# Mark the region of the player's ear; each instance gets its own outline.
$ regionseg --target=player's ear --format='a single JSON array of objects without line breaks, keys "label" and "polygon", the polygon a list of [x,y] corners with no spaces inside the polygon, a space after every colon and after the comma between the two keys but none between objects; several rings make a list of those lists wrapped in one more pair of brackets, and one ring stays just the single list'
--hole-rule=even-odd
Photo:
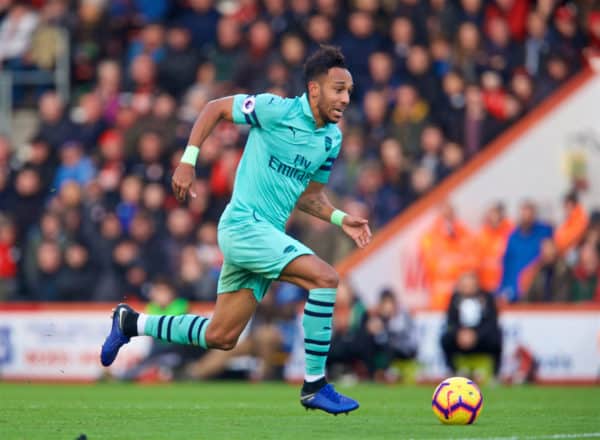
[{"label": "player's ear", "polygon": [[313,98],[314,99],[318,98],[320,94],[320,84],[316,81],[309,81],[308,84],[308,91],[309,97]]}]

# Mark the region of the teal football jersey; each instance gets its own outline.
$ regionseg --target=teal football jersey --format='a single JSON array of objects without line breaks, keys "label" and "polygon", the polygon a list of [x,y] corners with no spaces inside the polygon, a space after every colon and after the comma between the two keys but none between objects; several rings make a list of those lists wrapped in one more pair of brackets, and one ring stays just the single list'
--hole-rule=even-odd
[{"label": "teal football jersey", "polygon": [[342,139],[341,132],[336,124],[330,124],[317,128],[306,94],[295,98],[284,98],[271,94],[245,95],[235,95],[232,112],[234,123],[251,125],[249,136],[236,175],[232,198],[221,218],[221,225],[234,224],[253,215],[256,220],[265,220],[282,230],[298,199],[311,180],[322,183],[327,183],[333,165],[340,151]]}]

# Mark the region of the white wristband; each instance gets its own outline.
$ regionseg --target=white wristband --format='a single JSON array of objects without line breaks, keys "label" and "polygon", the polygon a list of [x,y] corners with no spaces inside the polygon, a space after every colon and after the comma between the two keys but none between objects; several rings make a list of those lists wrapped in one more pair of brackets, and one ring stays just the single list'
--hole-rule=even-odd
[{"label": "white wristband", "polygon": [[199,147],[192,145],[188,145],[185,150],[183,156],[182,154],[181,162],[189,164],[195,167],[197,159],[200,150]]}]

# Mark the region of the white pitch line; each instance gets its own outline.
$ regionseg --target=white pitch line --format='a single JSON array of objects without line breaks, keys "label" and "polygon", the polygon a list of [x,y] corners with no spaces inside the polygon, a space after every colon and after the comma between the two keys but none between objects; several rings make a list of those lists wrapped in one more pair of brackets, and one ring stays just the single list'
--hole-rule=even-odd
[{"label": "white pitch line", "polygon": [[451,440],[551,440],[574,439],[587,439],[600,438],[600,432],[595,432],[593,433],[584,433],[562,434],[541,435],[537,436],[521,436],[499,437],[491,437],[469,438],[462,438],[448,439]]}]

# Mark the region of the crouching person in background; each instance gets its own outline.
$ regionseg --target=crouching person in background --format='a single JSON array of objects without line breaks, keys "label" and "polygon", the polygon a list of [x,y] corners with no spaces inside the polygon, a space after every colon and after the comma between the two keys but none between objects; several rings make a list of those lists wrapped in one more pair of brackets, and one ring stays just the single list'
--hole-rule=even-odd
[{"label": "crouching person in background", "polygon": [[460,354],[482,353],[491,355],[493,362],[494,375],[498,377],[502,348],[502,336],[498,321],[498,315],[494,299],[492,295],[480,289],[475,274],[470,272],[462,275],[453,294],[447,314],[447,327],[441,338],[441,342],[447,365],[452,372],[456,373],[455,355]]},{"label": "crouching person in background", "polygon": [[328,362],[332,376],[340,375],[341,367],[351,367],[360,378],[367,378],[386,382],[398,380],[396,369],[392,368],[394,361],[415,359],[417,351],[417,335],[416,326],[413,319],[407,310],[400,304],[392,290],[385,289],[381,292],[378,303],[368,312],[363,304],[347,283],[342,282],[338,289],[337,304],[346,311],[336,309],[336,331],[333,338]]},{"label": "crouching person in background", "polygon": [[[137,365],[125,372],[121,379],[126,380],[170,380],[178,377],[186,364],[200,357],[206,351],[198,347],[175,344],[154,340],[149,355]],[[173,284],[166,277],[158,276],[153,281],[149,293],[149,302],[146,307],[146,313],[152,315],[182,315],[190,312],[188,300],[178,297]]]},{"label": "crouching person in background", "polygon": [[378,304],[366,323],[368,333],[371,335],[374,347],[374,360],[375,379],[379,381],[395,381],[395,372],[390,368],[395,360],[406,360],[415,359],[417,352],[417,331],[415,323],[408,310],[400,303],[392,290],[386,289],[381,292]]}]

